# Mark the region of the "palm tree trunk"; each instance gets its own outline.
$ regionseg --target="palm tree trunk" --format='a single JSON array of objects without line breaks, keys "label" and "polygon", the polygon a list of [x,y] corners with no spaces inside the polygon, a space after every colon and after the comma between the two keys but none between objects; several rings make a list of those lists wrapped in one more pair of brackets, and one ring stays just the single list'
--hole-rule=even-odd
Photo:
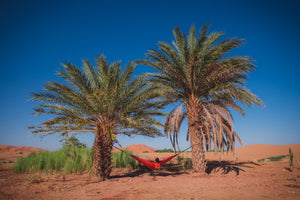
[{"label": "palm tree trunk", "polygon": [[94,153],[94,174],[99,177],[99,181],[103,181],[107,178],[108,178],[112,170],[112,162],[111,155],[112,151],[113,143],[110,137],[102,131],[101,130],[97,130],[95,134]]},{"label": "palm tree trunk", "polygon": [[200,107],[197,102],[198,98],[191,98],[189,104],[188,106],[187,104],[188,124],[188,129],[190,136],[190,140],[192,148],[192,158],[193,170],[198,173],[204,173],[206,169],[205,152],[204,153],[203,142],[203,134],[201,130],[202,130],[202,116]]}]

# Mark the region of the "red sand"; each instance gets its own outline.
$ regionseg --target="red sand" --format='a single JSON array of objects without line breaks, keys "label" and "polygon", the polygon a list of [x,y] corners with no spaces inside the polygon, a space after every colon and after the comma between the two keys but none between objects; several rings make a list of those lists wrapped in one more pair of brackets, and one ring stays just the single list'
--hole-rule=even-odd
[{"label": "red sand", "polygon": [[[220,164],[217,156],[210,152],[206,154],[208,160],[208,170],[209,174],[205,175],[194,174],[191,170],[178,172],[162,171],[157,172],[156,180],[153,180],[153,176],[148,172],[141,172],[121,170],[114,169],[112,173],[113,178],[103,182],[98,182],[95,177],[89,178],[88,173],[73,175],[67,175],[64,182],[61,174],[48,175],[43,173],[39,174],[15,174],[1,165],[0,168],[0,199],[104,199],[108,200],[127,199],[132,199],[136,200],[143,199],[236,199],[300,199],[300,144],[293,145],[250,145],[237,149],[238,161],[234,161],[229,155],[224,154],[224,161]],[[288,157],[276,162],[267,162],[257,163],[256,160],[272,156],[286,155],[290,146],[295,155],[295,168],[293,172],[289,171]],[[146,145],[130,146],[142,157],[154,158],[158,156],[162,158],[171,154],[165,153],[140,153],[146,151],[150,150]],[[11,156],[15,156],[16,149],[10,146]],[[0,155],[0,160],[4,152],[1,144]],[[191,157],[190,153],[181,155],[185,157]]]}]

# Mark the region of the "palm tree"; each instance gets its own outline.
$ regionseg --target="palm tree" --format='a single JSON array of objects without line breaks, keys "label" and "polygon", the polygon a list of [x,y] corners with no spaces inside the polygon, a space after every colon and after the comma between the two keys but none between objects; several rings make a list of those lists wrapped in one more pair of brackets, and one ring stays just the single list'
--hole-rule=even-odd
[{"label": "palm tree", "polygon": [[161,114],[159,110],[162,104],[158,97],[155,87],[150,87],[143,78],[132,79],[132,75],[135,69],[135,63],[129,63],[123,71],[121,71],[121,62],[116,62],[109,64],[104,56],[101,56],[96,59],[96,66],[91,65],[87,59],[83,61],[84,67],[81,69],[69,63],[63,65],[64,70],[59,70],[57,74],[67,82],[65,84],[57,82],[48,82],[43,88],[46,92],[32,93],[31,100],[39,103],[35,109],[35,114],[46,114],[55,115],[52,119],[44,121],[41,126],[31,127],[34,134],[41,134],[44,136],[55,133],[63,134],[67,132],[81,133],[86,132],[93,132],[95,136],[95,140],[93,148],[95,173],[100,176],[100,180],[104,180],[111,174],[111,154],[113,145],[117,140],[116,136],[120,134],[130,135],[137,134],[151,136],[161,135],[157,127],[162,125],[153,117]]},{"label": "palm tree", "polygon": [[241,143],[239,136],[233,129],[232,117],[229,108],[236,110],[241,114],[246,115],[243,109],[237,102],[243,103],[250,108],[253,104],[262,106],[263,102],[245,87],[245,81],[247,78],[247,73],[253,70],[255,66],[249,57],[239,56],[230,57],[225,55],[231,50],[242,45],[243,39],[227,39],[217,42],[217,40],[224,34],[221,32],[213,32],[208,35],[208,26],[204,25],[197,37],[195,31],[195,26],[191,26],[190,31],[188,36],[181,32],[180,27],[175,27],[173,32],[175,39],[171,45],[162,41],[158,43],[158,50],[150,49],[146,55],[147,59],[139,60],[139,64],[147,65],[152,67],[158,71],[154,73],[149,73],[145,75],[152,84],[156,86],[160,86],[164,98],[169,102],[180,102],[181,104],[178,108],[171,111],[165,122],[165,134],[169,135],[174,146],[176,141],[180,126],[184,118],[187,117],[188,123],[187,140],[190,140],[192,147],[193,170],[197,172],[205,172],[206,166],[204,150],[208,150],[212,148],[212,142],[215,151],[221,150],[223,152],[225,148],[235,150],[235,141],[237,140]]}]

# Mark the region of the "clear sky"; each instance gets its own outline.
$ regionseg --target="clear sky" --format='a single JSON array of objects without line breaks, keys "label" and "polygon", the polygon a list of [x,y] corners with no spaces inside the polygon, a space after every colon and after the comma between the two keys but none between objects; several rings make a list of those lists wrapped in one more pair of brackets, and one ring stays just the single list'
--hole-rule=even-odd
[{"label": "clear sky", "polygon": [[[1,92],[0,105],[0,144],[20,146],[30,146],[39,147],[51,150],[60,148],[60,136],[56,135],[46,137],[41,141],[39,136],[32,136],[26,127],[39,124],[45,117],[32,115],[34,103],[29,101],[30,92],[40,92],[45,81],[59,80],[55,74],[62,62],[70,61],[77,66],[81,66],[81,60],[87,58],[93,61],[96,56],[103,54],[111,61],[120,60],[124,63],[140,58],[145,58],[146,51],[151,48],[157,48],[157,41],[172,42],[173,38],[172,31],[177,24],[187,34],[191,25],[196,25],[198,31],[204,23],[211,24],[210,31],[221,31],[226,32],[222,39],[234,37],[243,38],[247,41],[244,46],[232,51],[229,55],[238,55],[249,56],[256,60],[257,69],[250,74],[247,83],[247,87],[264,101],[266,107],[260,108],[246,109],[247,116],[243,117],[233,111],[235,129],[243,140],[244,145],[255,144],[285,144],[300,143],[300,104],[300,68],[299,64],[300,50],[300,1],[281,0],[283,1],[270,0],[228,1],[224,0],[216,1],[194,1],[190,0],[180,1],[171,1],[157,0],[145,1],[141,0],[135,1],[110,1],[44,0],[28,1],[18,0],[1,0],[0,5],[0,65],[1,69],[0,88]],[[130,137],[122,136],[118,139],[123,146],[134,144],[144,144],[161,149],[171,147],[169,140],[165,138],[149,138],[140,136]],[[80,140],[90,146],[94,139],[91,133],[80,135]],[[181,128],[180,145],[182,149],[189,145],[185,140],[186,125]],[[146,69],[140,65],[135,74],[145,73]]]}]

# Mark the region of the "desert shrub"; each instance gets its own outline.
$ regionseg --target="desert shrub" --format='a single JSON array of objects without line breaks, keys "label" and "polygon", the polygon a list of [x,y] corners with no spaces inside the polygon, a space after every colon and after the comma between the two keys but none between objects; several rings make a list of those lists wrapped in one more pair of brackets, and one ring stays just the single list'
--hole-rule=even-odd
[{"label": "desert shrub", "polygon": [[121,151],[117,152],[113,152],[112,156],[113,166],[113,167],[118,168],[127,168],[131,167],[132,169],[136,169],[138,166],[135,159],[134,159],[127,154],[128,153],[132,153],[129,151],[125,151],[127,152]]},{"label": "desert shrub", "polygon": [[179,166],[180,165],[182,165],[184,170],[191,169],[192,169],[192,159],[190,158],[183,158],[179,156],[177,158]]},{"label": "desert shrub", "polygon": [[141,153],[149,153],[149,151],[144,151]]},{"label": "desert shrub", "polygon": [[283,156],[271,157],[270,157],[258,160],[258,162],[263,162],[267,160],[272,161],[279,161],[284,158],[288,156],[289,155],[281,155]]},{"label": "desert shrub", "polygon": [[293,165],[294,155],[290,147],[289,150],[289,155],[288,153],[289,160],[289,164],[291,169],[293,169],[294,165],[294,163]]}]

